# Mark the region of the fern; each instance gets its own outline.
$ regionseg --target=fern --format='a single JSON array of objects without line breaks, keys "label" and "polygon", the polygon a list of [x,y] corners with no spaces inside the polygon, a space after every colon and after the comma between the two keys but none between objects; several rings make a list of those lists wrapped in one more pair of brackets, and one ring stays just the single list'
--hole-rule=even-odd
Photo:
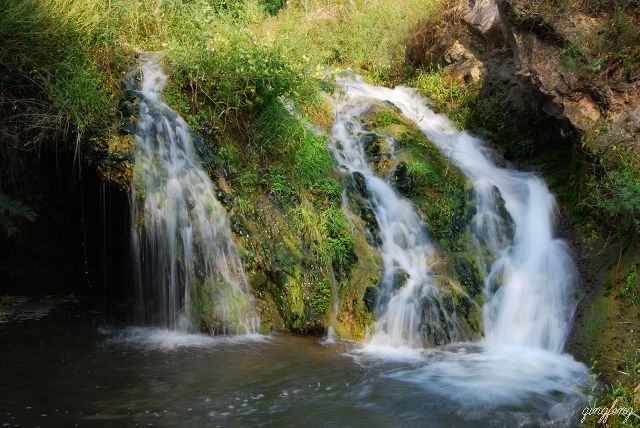
[{"label": "fern", "polygon": [[4,229],[9,237],[13,236],[19,232],[18,227],[16,223],[16,219],[21,218],[31,222],[35,221],[37,217],[37,213],[30,207],[17,200],[11,198],[5,195],[0,194],[0,228]]}]

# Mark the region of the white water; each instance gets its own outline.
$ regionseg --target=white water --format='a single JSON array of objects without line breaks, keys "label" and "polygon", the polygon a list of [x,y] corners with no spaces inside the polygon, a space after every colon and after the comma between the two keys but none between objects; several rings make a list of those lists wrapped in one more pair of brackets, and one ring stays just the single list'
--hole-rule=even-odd
[{"label": "white water", "polygon": [[[412,203],[399,196],[387,181],[375,175],[368,164],[360,141],[363,131],[358,119],[371,105],[366,99],[349,97],[346,101],[337,105],[330,147],[342,170],[351,174],[358,173],[364,176],[368,197],[379,227],[382,244],[380,250],[384,265],[384,278],[380,286],[381,298],[380,317],[377,321],[373,335],[372,342],[378,345],[418,347],[433,341],[434,331],[425,331],[420,328],[427,324],[452,340],[461,339],[460,324],[455,314],[447,314],[442,303],[439,289],[434,285],[431,271],[428,262],[435,252],[422,220]],[[405,286],[398,290],[394,290],[394,276],[403,271],[409,274]],[[440,318],[445,318],[444,325]]]},{"label": "white water", "polygon": [[174,330],[163,329],[152,327],[130,327],[123,329],[114,329],[107,327],[102,327],[98,329],[100,334],[106,336],[105,345],[121,345],[147,351],[171,351],[186,348],[213,348],[217,347],[248,343],[261,342],[268,340],[268,336],[257,334],[252,334],[228,336],[213,336],[205,334],[186,333]]},{"label": "white water", "polygon": [[133,244],[138,266],[138,302],[144,305],[145,316],[158,326],[186,331],[199,329],[200,325],[194,325],[194,318],[213,318],[220,324],[214,332],[246,334],[257,332],[258,318],[231,235],[226,212],[216,198],[211,180],[203,169],[198,155],[195,150],[189,128],[182,118],[162,101],[161,92],[168,80],[156,58],[149,56],[141,66],[142,79],[138,94],[142,97],[136,134],[136,147],[132,191],[132,204]]},{"label": "white water", "polygon": [[[544,397],[555,392],[566,398],[560,407],[566,411],[577,400],[574,385],[585,385],[587,367],[562,352],[569,329],[576,303],[572,293],[574,282],[574,265],[564,242],[554,237],[555,199],[541,179],[535,175],[497,166],[480,140],[463,131],[458,131],[446,117],[434,113],[413,89],[402,87],[392,89],[367,85],[361,78],[344,77],[337,80],[342,92],[336,103],[336,119],[331,147],[340,166],[349,172],[360,171],[365,177],[383,240],[381,251],[385,269],[385,281],[396,266],[402,266],[412,278],[383,305],[373,333],[363,349],[371,355],[387,359],[416,358],[416,351],[421,352],[426,364],[420,368],[396,373],[398,379],[421,384],[427,389],[459,400],[490,401],[495,403],[521,401],[533,394]],[[386,181],[374,175],[368,166],[360,141],[362,131],[357,118],[374,103],[390,101],[408,118],[448,157],[460,168],[473,185],[477,212],[471,221],[471,228],[478,248],[485,276],[483,317],[484,339],[468,348],[446,348],[436,352],[416,349],[421,346],[420,326],[429,322],[428,315],[418,310],[419,295],[439,296],[437,288],[433,285],[428,261],[433,249],[410,202],[397,195]],[[448,325],[452,343],[458,340],[456,324]]]}]

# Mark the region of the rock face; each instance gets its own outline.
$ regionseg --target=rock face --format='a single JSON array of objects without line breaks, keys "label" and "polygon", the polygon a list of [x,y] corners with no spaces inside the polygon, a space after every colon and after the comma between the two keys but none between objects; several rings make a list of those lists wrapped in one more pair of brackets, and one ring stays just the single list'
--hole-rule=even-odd
[{"label": "rock face", "polygon": [[497,43],[505,41],[504,24],[498,6],[494,0],[469,0],[468,6],[463,11],[461,15],[462,19],[487,39]]},{"label": "rock face", "polygon": [[448,74],[459,81],[483,83],[488,75],[507,87],[511,104],[523,111],[535,110],[569,124],[594,141],[598,149],[606,149],[612,145],[637,146],[640,115],[640,79],[629,72],[623,72],[622,67],[602,70],[598,57],[591,59],[597,54],[588,52],[592,45],[605,42],[606,34],[604,20],[577,12],[558,13],[559,6],[547,5],[544,10],[544,2],[528,0],[471,0],[459,10],[459,17],[466,30],[452,29],[448,33],[456,37],[442,37],[439,46],[430,47],[430,51],[442,53],[432,61],[443,66]]},{"label": "rock face", "polygon": [[444,55],[444,61],[448,68],[448,73],[456,79],[467,83],[472,82],[479,82],[485,77],[486,71],[482,62],[477,58],[473,52],[456,40],[446,51]]}]

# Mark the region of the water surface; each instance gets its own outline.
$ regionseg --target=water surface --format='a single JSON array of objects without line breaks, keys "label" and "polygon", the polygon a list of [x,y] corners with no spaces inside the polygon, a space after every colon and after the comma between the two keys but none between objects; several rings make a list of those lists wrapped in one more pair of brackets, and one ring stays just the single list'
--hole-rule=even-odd
[{"label": "water surface", "polygon": [[[445,427],[456,426],[572,426],[584,403],[564,377],[566,367],[554,370],[557,364],[578,364],[571,357],[543,352],[523,361],[516,347],[510,360],[505,352],[475,351],[477,344],[459,345],[428,351],[362,352],[360,345],[342,342],[326,345],[318,338],[277,335],[273,336],[221,337],[190,335],[150,328],[116,326],[114,321],[106,322],[102,312],[72,304],[38,321],[7,322],[0,330],[0,426],[45,427],[91,426],[95,427],[143,426],[189,427],[212,426],[353,426],[358,427],[413,426]],[[517,371],[510,367],[503,376],[494,368],[511,362],[520,366],[520,379],[511,379]],[[500,361],[485,361],[486,372],[481,362],[471,361],[473,354],[479,359],[504,358]]]}]

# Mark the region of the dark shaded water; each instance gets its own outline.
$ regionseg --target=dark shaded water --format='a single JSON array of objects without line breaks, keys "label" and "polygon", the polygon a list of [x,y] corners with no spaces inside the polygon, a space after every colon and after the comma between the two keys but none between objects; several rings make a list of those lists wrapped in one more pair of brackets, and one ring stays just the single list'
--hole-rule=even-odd
[{"label": "dark shaded water", "polygon": [[[547,379],[552,385],[544,394],[514,390],[514,399],[498,398],[499,404],[492,404],[492,398],[472,390],[467,396],[452,383],[447,387],[440,385],[449,368],[442,366],[456,351],[435,353],[430,356],[400,351],[394,360],[364,356],[353,343],[323,344],[320,339],[289,336],[253,337],[240,339],[182,335],[154,329],[106,327],[102,313],[80,305],[69,305],[40,320],[0,323],[0,426],[45,427],[89,426],[95,427],[144,426],[190,427],[213,426],[362,426],[370,427],[399,426],[558,426],[573,425],[583,403],[578,398],[553,385],[554,379]],[[461,367],[467,377],[475,366]],[[498,387],[510,397],[510,390]]]}]

